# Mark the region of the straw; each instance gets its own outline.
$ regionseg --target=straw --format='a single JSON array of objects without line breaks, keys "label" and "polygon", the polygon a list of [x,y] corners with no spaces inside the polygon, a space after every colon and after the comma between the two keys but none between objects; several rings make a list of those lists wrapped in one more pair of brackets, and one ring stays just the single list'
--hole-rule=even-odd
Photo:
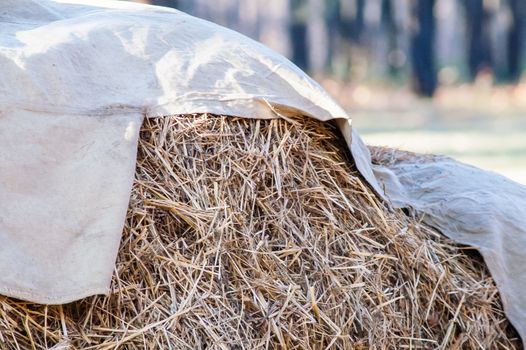
[{"label": "straw", "polygon": [[[504,316],[495,285],[478,256],[444,238],[440,234],[400,211],[392,212],[370,189],[356,171],[333,125],[298,116],[293,123],[282,120],[264,121],[200,114],[147,119],[141,131],[136,176],[110,295],[90,297],[61,307],[37,305],[0,296],[0,349],[7,349],[248,349],[482,349],[512,349],[520,346],[516,335]],[[375,149],[375,160],[388,162],[397,151]]]}]

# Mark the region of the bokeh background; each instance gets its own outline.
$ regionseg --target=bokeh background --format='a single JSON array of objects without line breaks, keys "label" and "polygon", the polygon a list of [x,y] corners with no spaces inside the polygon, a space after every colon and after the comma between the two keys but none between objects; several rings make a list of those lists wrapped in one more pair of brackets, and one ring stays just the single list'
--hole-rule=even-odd
[{"label": "bokeh background", "polygon": [[526,83],[523,73],[526,67],[526,0],[198,0],[141,0],[146,3],[172,7],[233,29],[264,43],[287,57],[317,80],[349,111],[354,123],[367,143],[401,148],[419,152],[446,154],[475,165],[501,173],[526,185]]}]

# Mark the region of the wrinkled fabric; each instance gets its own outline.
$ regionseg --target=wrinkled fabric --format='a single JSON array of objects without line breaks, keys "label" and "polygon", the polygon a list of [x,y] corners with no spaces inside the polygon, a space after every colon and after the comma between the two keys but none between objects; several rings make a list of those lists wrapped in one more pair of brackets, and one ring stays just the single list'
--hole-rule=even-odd
[{"label": "wrinkled fabric", "polygon": [[[356,143],[348,116],[319,85],[286,59],[262,45],[230,30],[171,9],[124,2],[63,2],[23,0],[5,0],[0,3],[0,160],[0,293],[39,303],[65,303],[90,295],[108,291],[133,180],[139,126],[143,118],[177,114],[208,113],[254,118],[275,118],[303,114],[322,120],[337,119],[349,143]],[[358,167],[377,191],[381,193],[371,169],[368,151],[363,143],[351,146]]]},{"label": "wrinkled fabric", "polygon": [[526,285],[526,277],[520,268],[524,259],[521,252],[526,246],[524,235],[526,224],[526,189],[497,175],[447,160],[427,164],[399,163],[390,168],[372,167],[370,155],[347,115],[321,87],[286,59],[262,45],[232,31],[172,9],[122,2],[98,1],[2,0],[0,7],[0,189],[0,293],[33,302],[57,304],[108,291],[134,176],[138,131],[143,118],[179,114],[210,113],[251,118],[276,118],[300,114],[326,121],[335,119],[351,151],[358,169],[379,196],[386,194],[396,207],[411,207],[425,215],[427,222],[458,242],[479,247],[499,288],[507,314],[524,339],[526,306],[522,291]]},{"label": "wrinkled fabric", "polygon": [[386,194],[397,207],[410,207],[423,216],[423,221],[433,227],[439,229],[442,233],[456,242],[477,248],[481,254],[499,290],[502,303],[508,319],[512,322],[522,339],[526,339],[526,274],[524,270],[526,263],[526,187],[493,172],[482,170],[446,157],[437,157],[430,161],[422,162],[417,157],[396,163],[386,168],[380,166],[374,172],[386,190]]},{"label": "wrinkled fabric", "polygon": [[136,148],[142,115],[115,114],[110,117],[37,112],[18,110],[0,113],[0,241],[0,294],[41,303],[64,303],[94,294],[103,294],[107,292],[111,279],[124,222],[135,170]]}]

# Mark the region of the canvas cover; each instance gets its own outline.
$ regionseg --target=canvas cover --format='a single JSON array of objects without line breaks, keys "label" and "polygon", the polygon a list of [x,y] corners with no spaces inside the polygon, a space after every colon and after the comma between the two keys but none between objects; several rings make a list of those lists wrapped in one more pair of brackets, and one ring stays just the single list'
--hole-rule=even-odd
[{"label": "canvas cover", "polygon": [[[235,32],[171,9],[124,2],[65,2],[22,0],[5,0],[0,3],[0,182],[2,189],[0,200],[0,293],[41,303],[63,303],[108,290],[133,180],[138,134],[142,118],[177,114],[208,113],[256,118],[271,118],[301,113],[323,120],[338,118],[343,133],[350,143],[360,139],[351,137],[350,119],[322,88],[286,59],[266,47]],[[366,148],[361,142],[352,147],[359,167],[376,189],[381,192],[372,172]]]},{"label": "canvas cover", "polygon": [[497,285],[507,318],[511,321],[524,342],[526,334],[526,273],[524,269],[526,265],[526,255],[523,251],[526,247],[526,187],[491,171],[485,171],[446,157],[436,157],[429,161],[423,161],[419,158],[408,159],[394,164],[387,169],[379,167],[374,170],[378,180],[382,183],[391,202],[398,207],[412,207],[416,212],[425,214],[423,220],[431,226],[436,228],[443,234],[459,243],[477,248],[483,257],[490,272]]},{"label": "canvas cover", "polygon": [[501,177],[450,160],[425,164],[397,164],[390,169],[371,165],[368,150],[351,126],[349,117],[322,88],[286,59],[262,45],[235,32],[171,9],[123,2],[92,1],[2,0],[0,4],[0,200],[0,294],[40,303],[57,304],[108,291],[134,175],[138,131],[143,118],[176,114],[209,113],[252,118],[277,118],[299,113],[324,121],[335,119],[347,141],[359,170],[377,193],[383,196],[385,191],[395,205],[412,207],[426,215],[428,222],[458,242],[479,247],[499,287],[507,314],[523,337],[526,331],[526,301],[521,291],[526,285],[526,274],[520,270],[524,259],[520,252],[526,247],[526,188]]}]

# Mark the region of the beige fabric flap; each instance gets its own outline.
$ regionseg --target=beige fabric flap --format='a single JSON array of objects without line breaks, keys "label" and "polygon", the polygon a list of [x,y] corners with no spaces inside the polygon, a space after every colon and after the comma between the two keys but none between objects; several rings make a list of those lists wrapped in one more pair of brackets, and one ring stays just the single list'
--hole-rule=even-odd
[{"label": "beige fabric flap", "polygon": [[111,278],[129,199],[135,167],[136,147],[142,116],[137,114],[115,115],[111,118],[83,115],[47,114],[19,110],[3,112],[0,116],[0,190],[0,293],[6,295],[41,303],[64,303],[90,295],[107,292]]}]

